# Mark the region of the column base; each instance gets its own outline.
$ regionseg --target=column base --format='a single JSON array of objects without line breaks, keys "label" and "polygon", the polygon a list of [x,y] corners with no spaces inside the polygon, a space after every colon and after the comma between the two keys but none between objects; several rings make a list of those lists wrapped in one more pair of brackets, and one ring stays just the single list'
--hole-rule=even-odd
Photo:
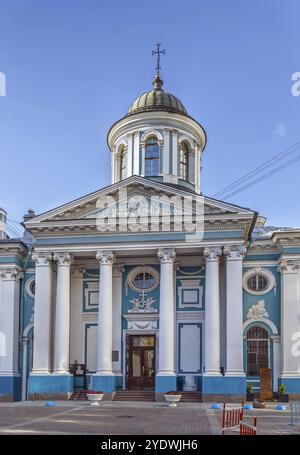
[{"label": "column base", "polygon": [[245,399],[246,393],[246,376],[205,376],[204,374],[202,381],[202,389],[203,397],[204,401],[211,401],[205,398],[211,397],[214,401],[217,397],[221,397],[227,401],[240,401],[241,399]]},{"label": "column base", "polygon": [[103,394],[112,394],[116,391],[116,387],[117,381],[115,374],[109,375],[93,374],[91,380],[91,386],[92,390],[97,391],[101,391],[105,393]]},{"label": "column base", "polygon": [[155,393],[158,394],[164,393],[177,390],[177,378],[175,374],[173,375],[163,375],[157,374],[155,380]]},{"label": "column base", "polygon": [[219,370],[209,370],[204,373],[203,372],[203,376],[212,377],[223,377],[223,376]]},{"label": "column base", "polygon": [[20,401],[21,399],[21,377],[18,375],[10,375],[12,376],[6,375],[4,376],[0,375],[0,402],[5,401],[5,402]]},{"label": "column base", "polygon": [[240,370],[230,370],[225,372],[225,377],[242,377],[240,378],[246,377],[246,375],[244,371]]},{"label": "column base", "polygon": [[55,400],[64,399],[68,399],[73,390],[73,383],[74,379],[72,375],[63,375],[53,374],[43,375],[31,374],[29,378],[29,400],[36,400],[57,399]]}]

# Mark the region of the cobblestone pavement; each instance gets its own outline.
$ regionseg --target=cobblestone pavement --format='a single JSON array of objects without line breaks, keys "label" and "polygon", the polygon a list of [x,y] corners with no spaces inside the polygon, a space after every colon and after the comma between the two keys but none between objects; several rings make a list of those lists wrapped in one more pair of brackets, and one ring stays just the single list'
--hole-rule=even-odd
[{"label": "cobblestone pavement", "polygon": [[73,402],[72,405],[60,404],[53,407],[45,407],[44,403],[29,405],[0,405],[0,434],[75,434],[130,435],[147,435],[188,434],[186,435],[210,434],[209,420],[205,408],[193,405],[188,407],[184,406],[173,409],[168,407],[164,404],[156,404],[148,405],[144,403],[138,404],[103,403],[98,407],[83,403],[78,404]]},{"label": "cobblestone pavement", "polygon": [[[86,402],[56,402],[54,407],[46,407],[44,402],[25,402],[21,403],[0,403],[0,435],[9,434],[91,434],[114,435],[198,435],[221,434],[221,411],[211,410],[209,403],[182,403],[175,409],[167,407],[165,403],[103,402],[98,407]],[[258,417],[258,434],[300,434],[300,422],[295,426],[289,426],[290,411],[276,411],[274,406],[270,405],[266,410],[256,409],[252,411],[245,411],[245,421],[253,423],[253,415]]]}]

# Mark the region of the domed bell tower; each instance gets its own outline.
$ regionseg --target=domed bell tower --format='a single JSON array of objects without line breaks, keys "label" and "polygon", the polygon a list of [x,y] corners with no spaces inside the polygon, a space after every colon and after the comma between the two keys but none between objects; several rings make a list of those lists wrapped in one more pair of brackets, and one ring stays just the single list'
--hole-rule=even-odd
[{"label": "domed bell tower", "polygon": [[108,133],[107,140],[112,158],[112,184],[136,174],[137,175],[165,183],[178,185],[184,188],[200,193],[201,189],[201,158],[206,142],[206,135],[202,126],[188,114],[182,102],[175,96],[162,89],[163,82],[160,76],[160,55],[166,51],[160,49],[160,44],[157,44],[157,50],[153,52],[157,57],[156,75],[153,83],[153,89],[139,96],[130,106],[126,115],[112,126]]}]

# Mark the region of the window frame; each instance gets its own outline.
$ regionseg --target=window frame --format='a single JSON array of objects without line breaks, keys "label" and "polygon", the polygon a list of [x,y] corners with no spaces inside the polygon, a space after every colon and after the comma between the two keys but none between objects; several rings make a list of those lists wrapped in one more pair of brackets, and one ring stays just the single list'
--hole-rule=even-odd
[{"label": "window frame", "polygon": [[[148,137],[145,143],[145,177],[150,177],[159,175],[160,161],[160,145],[158,140],[156,136],[152,136]],[[148,173],[147,166],[148,161],[149,162],[150,168],[150,173]],[[156,145],[157,149],[157,152],[153,150]],[[154,156],[155,153],[157,153],[157,156]],[[157,169],[155,169],[155,168],[157,164]],[[154,170],[158,170],[155,173]],[[146,156],[149,154],[151,156]],[[152,147],[152,149],[148,148]]]},{"label": "window frame", "polygon": [[[35,285],[35,275],[33,275],[26,281],[25,286],[25,291],[27,295],[33,299],[35,298],[35,290],[36,292]],[[33,289],[34,287],[34,291]]]},{"label": "window frame", "polygon": [[[158,287],[159,283],[159,273],[154,267],[148,266],[137,266],[132,269],[128,274],[126,280],[126,288],[130,287],[133,291],[140,293],[144,292],[145,293],[151,292],[152,291]],[[142,288],[137,286],[134,281],[137,276],[142,273],[148,273],[152,275],[154,280],[153,284],[150,287],[146,288]]]},{"label": "window frame", "polygon": [[[255,377],[260,377],[260,369],[270,367],[270,335],[267,329],[259,325],[254,325],[249,327],[246,333],[246,373],[248,378]],[[249,372],[249,354],[256,354],[256,371],[252,375],[252,371]],[[259,337],[257,336],[249,337],[249,332],[254,332],[255,330],[262,333],[266,337]],[[264,354],[265,358],[261,356]],[[261,363],[265,361],[264,365]],[[255,351],[253,350],[255,345]],[[251,347],[253,349],[250,351]]]},{"label": "window frame", "polygon": [[119,166],[119,174],[120,180],[122,180],[126,178],[126,174],[128,158],[127,147],[123,146],[120,151],[119,157],[120,161]]},{"label": "window frame", "polygon": [[181,144],[179,151],[179,177],[180,179],[185,181],[189,181],[190,167],[190,152],[191,154],[190,148],[187,142],[183,141]]},{"label": "window frame", "polygon": [[[264,268],[258,267],[256,268],[252,268],[243,273],[243,288],[246,292],[251,294],[254,295],[262,295],[266,294],[272,290],[274,287],[274,291],[276,294],[276,280],[274,274],[269,270]],[[260,290],[255,290],[251,289],[248,285],[249,279],[256,275],[257,276],[262,275],[267,281],[267,285],[264,289]]]}]

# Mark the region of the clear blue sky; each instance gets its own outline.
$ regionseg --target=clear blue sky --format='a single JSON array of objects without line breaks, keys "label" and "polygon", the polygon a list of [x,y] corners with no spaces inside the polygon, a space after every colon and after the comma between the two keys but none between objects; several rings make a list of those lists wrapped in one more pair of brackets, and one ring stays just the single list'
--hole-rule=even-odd
[{"label": "clear blue sky", "polygon": [[[209,196],[264,161],[300,139],[300,97],[291,96],[291,75],[300,70],[300,2],[296,0],[168,0],[162,1],[122,0],[0,0],[0,71],[7,75],[7,97],[0,97],[0,203],[13,218],[20,219],[29,207],[42,212],[110,184],[110,157],[106,142],[106,134],[112,123],[121,117],[135,97],[150,88],[154,72],[154,62],[150,52],[157,41],[161,41],[168,53],[162,60],[162,74],[166,89],[180,97],[190,114],[205,127],[209,139],[203,156],[202,187],[204,194]],[[299,187],[300,161],[282,172],[231,198],[231,202],[257,210],[268,218],[268,224],[300,226]]]}]

